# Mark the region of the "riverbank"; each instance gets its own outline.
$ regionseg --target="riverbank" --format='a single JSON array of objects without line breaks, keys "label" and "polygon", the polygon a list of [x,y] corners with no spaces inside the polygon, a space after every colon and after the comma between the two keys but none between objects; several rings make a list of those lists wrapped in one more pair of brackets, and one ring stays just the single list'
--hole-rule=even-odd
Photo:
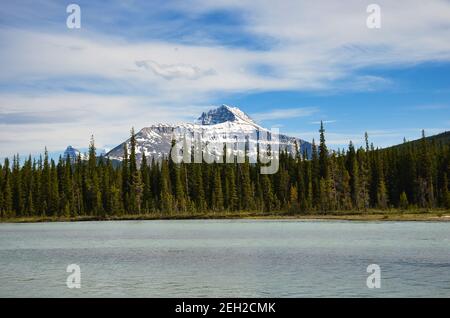
[{"label": "riverbank", "polygon": [[75,217],[53,216],[42,216],[24,217],[6,218],[0,219],[0,223],[27,223],[50,222],[70,222],[93,221],[108,221],[131,220],[166,220],[189,219],[264,219],[309,220],[335,220],[358,221],[450,221],[450,210],[423,211],[419,210],[413,211],[387,211],[371,210],[366,212],[340,212],[318,213],[292,214],[283,212],[275,213],[247,212],[213,212],[189,214],[185,213],[169,214],[153,213],[149,214],[131,215],[99,216],[79,216]]}]

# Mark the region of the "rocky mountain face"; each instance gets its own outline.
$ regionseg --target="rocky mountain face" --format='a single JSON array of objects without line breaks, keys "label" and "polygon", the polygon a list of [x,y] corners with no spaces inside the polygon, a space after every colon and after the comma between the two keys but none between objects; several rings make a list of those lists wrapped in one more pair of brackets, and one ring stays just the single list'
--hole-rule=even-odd
[{"label": "rocky mountain face", "polygon": [[69,145],[64,152],[63,158],[65,158],[69,157],[72,162],[74,162],[77,160],[78,156],[81,156],[81,159],[84,160],[86,159],[86,156],[77,149]]},{"label": "rocky mountain face", "polygon": [[[219,107],[202,114],[195,123],[184,123],[173,125],[161,124],[155,125],[141,129],[136,135],[137,146],[136,147],[136,156],[139,163],[144,153],[148,160],[151,158],[158,160],[169,155],[171,149],[174,133],[181,131],[194,135],[194,131],[201,136],[201,143],[210,143],[219,139],[222,141],[232,143],[238,140],[244,140],[248,141],[257,138],[264,133],[270,132],[269,130],[262,127],[256,123],[246,114],[238,108],[225,105]],[[309,156],[311,153],[311,144],[299,138],[278,134],[280,151],[287,151],[290,153],[295,154],[297,147],[302,154],[306,150]],[[106,156],[114,160],[123,160],[123,153],[124,143],[127,143],[127,148],[130,149],[130,138],[108,152]]]}]

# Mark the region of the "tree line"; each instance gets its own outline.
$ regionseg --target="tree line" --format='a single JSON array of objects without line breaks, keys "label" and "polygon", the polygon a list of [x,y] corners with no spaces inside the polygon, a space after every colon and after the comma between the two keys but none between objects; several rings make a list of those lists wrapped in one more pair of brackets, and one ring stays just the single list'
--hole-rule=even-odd
[{"label": "tree line", "polygon": [[321,123],[319,145],[313,141],[311,154],[297,152],[293,155],[286,152],[280,152],[279,172],[272,175],[259,174],[260,165],[247,163],[204,163],[176,164],[168,157],[158,161],[143,156],[140,166],[136,161],[136,142],[134,129],[131,133],[131,147],[124,146],[124,158],[121,164],[115,164],[107,158],[97,157],[93,137],[90,142],[88,159],[62,157],[56,162],[48,157],[47,151],[38,160],[29,156],[22,165],[17,154],[10,163],[7,157],[0,166],[0,214],[2,218],[37,216],[62,216],[66,217],[89,216],[113,216],[158,213],[169,216],[174,214],[189,213],[193,214],[230,211],[285,212],[296,214],[342,211],[365,211],[369,209],[385,210],[395,208],[403,210],[414,208],[426,209],[441,208],[450,209],[449,180],[450,160],[450,144],[436,140],[428,141],[423,132],[421,141],[383,149],[375,149],[373,145],[369,145],[367,133],[365,147],[356,148],[351,141],[347,150],[329,151],[326,145],[324,128]]}]

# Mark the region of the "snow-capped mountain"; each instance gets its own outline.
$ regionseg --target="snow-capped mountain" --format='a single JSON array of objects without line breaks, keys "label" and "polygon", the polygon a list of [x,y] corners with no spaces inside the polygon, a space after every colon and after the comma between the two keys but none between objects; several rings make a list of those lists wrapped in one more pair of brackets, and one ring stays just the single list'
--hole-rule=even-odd
[{"label": "snow-capped mountain", "polygon": [[[237,140],[249,140],[253,138],[269,131],[256,123],[245,113],[238,108],[225,105],[219,107],[202,114],[195,123],[184,123],[172,125],[164,124],[153,125],[142,129],[136,134],[136,156],[139,163],[144,152],[147,158],[153,158],[156,160],[169,156],[170,152],[174,133],[181,130],[191,133],[200,133],[202,139],[202,143],[212,142],[218,138],[222,141],[234,143]],[[294,155],[297,146],[302,154],[305,149],[311,155],[311,144],[298,138],[279,134],[279,138],[280,150],[286,150]],[[123,160],[123,154],[124,143],[127,142],[127,148],[130,149],[130,139],[129,139],[114,148],[105,155],[111,159]]]},{"label": "snow-capped mountain", "polygon": [[78,156],[81,156],[81,159],[84,160],[86,159],[84,154],[82,153],[77,149],[69,145],[64,152],[64,154],[63,158],[65,158],[69,157],[72,162],[74,162],[77,160]]},{"label": "snow-capped mountain", "polygon": [[258,125],[245,113],[238,108],[225,105],[219,107],[211,110],[206,113],[205,112],[198,118],[196,123],[200,125],[212,125],[219,124],[227,122],[231,122],[240,124],[249,125],[258,129],[264,129]]}]

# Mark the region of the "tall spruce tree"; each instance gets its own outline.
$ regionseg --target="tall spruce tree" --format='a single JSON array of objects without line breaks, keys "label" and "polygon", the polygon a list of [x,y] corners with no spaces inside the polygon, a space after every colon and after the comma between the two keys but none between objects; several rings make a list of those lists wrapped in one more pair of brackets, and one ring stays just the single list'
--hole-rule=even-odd
[{"label": "tall spruce tree", "polygon": [[122,168],[122,200],[125,213],[129,211],[129,206],[130,184],[130,173],[129,162],[127,145],[126,141],[123,146],[123,158],[121,166]]},{"label": "tall spruce tree", "polygon": [[433,187],[432,166],[431,157],[430,159],[431,150],[426,139],[424,130],[422,130],[422,137],[420,145],[419,165],[418,178],[417,182],[418,188],[419,200],[421,207],[425,207],[430,208],[434,206],[434,191]]},{"label": "tall spruce tree", "polygon": [[240,208],[247,211],[253,209],[254,205],[252,187],[250,177],[250,167],[248,161],[238,165],[240,188]]},{"label": "tall spruce tree", "polygon": [[211,191],[212,201],[212,210],[215,211],[222,211],[224,206],[224,200],[223,196],[222,185],[221,174],[218,166],[216,165],[215,169],[214,170],[214,175],[212,183]]},{"label": "tall spruce tree", "polygon": [[11,175],[9,165],[9,159],[5,158],[4,162],[3,171],[3,216],[7,218],[15,216],[13,210],[13,197],[11,185]]},{"label": "tall spruce tree", "polygon": [[312,145],[312,150],[311,169],[311,173],[312,195],[312,203],[313,207],[318,207],[320,204],[320,164],[318,152],[317,147],[315,143],[315,140],[313,138]]},{"label": "tall spruce tree", "polygon": [[152,195],[150,175],[150,168],[148,164],[145,152],[143,152],[142,155],[142,159],[141,163],[140,172],[143,184],[143,191],[142,204],[143,210],[147,213],[151,211],[152,209]]},{"label": "tall spruce tree", "polygon": [[329,167],[328,165],[329,155],[325,140],[325,131],[322,120],[321,122],[320,127],[319,133],[320,132],[319,156],[319,177],[324,179],[327,180],[329,176]]},{"label": "tall spruce tree", "polygon": [[102,215],[102,200],[100,192],[100,188],[99,179],[97,168],[97,163],[96,150],[94,138],[92,135],[89,147],[88,163],[87,172],[86,182],[87,198],[87,204],[88,212],[93,215]]},{"label": "tall spruce tree", "polygon": [[13,201],[13,210],[16,216],[21,216],[24,211],[24,197],[22,181],[20,170],[19,155],[13,157],[13,164],[11,178],[12,193]]},{"label": "tall spruce tree", "polygon": [[163,160],[161,167],[160,188],[160,205],[161,213],[170,215],[173,211],[173,198],[171,190],[169,170],[168,164],[167,160]]}]

